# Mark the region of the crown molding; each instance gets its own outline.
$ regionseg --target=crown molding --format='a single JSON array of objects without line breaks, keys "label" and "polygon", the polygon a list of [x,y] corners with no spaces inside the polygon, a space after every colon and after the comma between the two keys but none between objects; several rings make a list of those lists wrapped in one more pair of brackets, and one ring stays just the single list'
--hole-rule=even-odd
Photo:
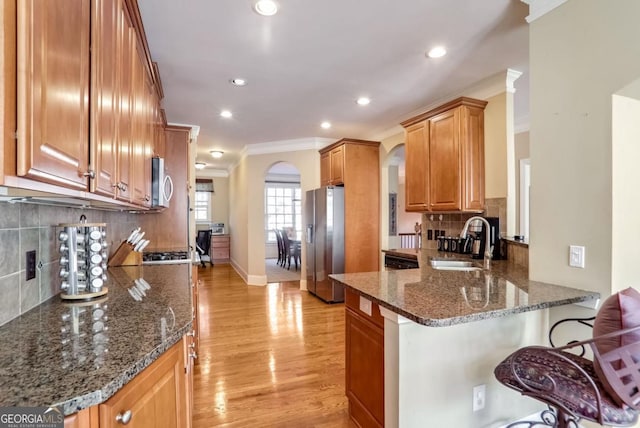
[{"label": "crown molding", "polygon": [[199,135],[200,130],[200,126],[196,125],[188,124],[176,123],[170,122],[172,123],[167,123],[167,126],[176,126],[187,127],[191,128],[189,137],[192,142],[196,142],[197,144],[197,139]]},{"label": "crown molding", "polygon": [[209,169],[205,168],[206,169],[197,170],[195,175],[199,178],[229,178],[229,171],[225,169],[221,169],[217,168],[213,169]]},{"label": "crown molding", "polygon": [[516,91],[514,84],[514,83],[518,78],[522,76],[523,73],[520,71],[512,69],[507,69],[506,76],[506,91],[510,93],[515,93]]},{"label": "crown molding", "polygon": [[568,0],[520,0],[529,5],[529,15],[525,19],[529,24],[546,14],[552,10],[564,4]]},{"label": "crown molding", "polygon": [[269,142],[244,145],[246,146],[240,151],[240,158],[247,156],[265,154],[289,152],[293,151],[314,150],[318,150],[336,141],[336,139],[315,137],[307,138],[286,140]]}]

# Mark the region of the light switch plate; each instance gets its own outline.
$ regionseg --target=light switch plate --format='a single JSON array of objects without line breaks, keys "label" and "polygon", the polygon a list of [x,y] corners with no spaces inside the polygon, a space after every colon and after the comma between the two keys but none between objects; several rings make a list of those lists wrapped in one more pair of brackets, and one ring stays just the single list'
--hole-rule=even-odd
[{"label": "light switch plate", "polygon": [[573,267],[585,268],[585,247],[581,246],[571,245],[569,249],[569,265]]},{"label": "light switch plate", "polygon": [[359,303],[359,310],[363,312],[370,316],[371,316],[372,312],[372,306],[371,301],[370,301],[362,296],[360,296]]}]

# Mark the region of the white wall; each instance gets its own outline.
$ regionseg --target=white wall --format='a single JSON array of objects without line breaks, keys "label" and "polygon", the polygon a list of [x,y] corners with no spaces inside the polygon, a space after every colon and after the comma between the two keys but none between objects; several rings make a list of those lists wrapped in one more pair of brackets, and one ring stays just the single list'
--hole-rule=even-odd
[{"label": "white wall", "polygon": [[[215,193],[211,197],[211,217],[212,222],[229,224],[229,177],[213,177]],[[231,229],[227,228],[227,233],[231,233]]]},{"label": "white wall", "polygon": [[484,114],[485,122],[484,127],[485,131],[484,135],[485,147],[485,198],[507,198],[507,135],[506,131],[507,113],[507,93],[504,92],[487,99],[488,103],[485,109]]},{"label": "white wall", "polygon": [[[620,284],[612,285],[612,256],[613,194],[619,200],[638,197],[632,180],[621,177],[612,182],[612,95],[640,76],[640,44],[634,42],[640,39],[640,26],[636,25],[640,12],[640,2],[633,0],[606,2],[598,0],[570,0],[561,6],[530,24],[531,116],[530,138],[531,142],[531,216],[530,275],[533,279],[601,292],[605,297]],[[586,246],[586,269],[568,267],[568,247],[571,243]],[[638,241],[638,227],[627,230],[626,240]]]},{"label": "white wall", "polygon": [[521,233],[520,226],[520,160],[529,158],[530,154],[529,137],[529,132],[528,131],[515,134],[515,148],[514,152],[515,170],[515,179],[516,201],[516,214],[515,223],[516,231]]},{"label": "white wall", "polygon": [[[493,374],[494,368],[512,352],[524,346],[540,343],[543,339],[541,332],[547,329],[547,310],[539,310],[492,319],[483,320],[446,327],[425,327],[392,314],[389,319],[385,314],[385,427],[392,428],[454,427],[461,428],[492,427],[504,425],[508,421],[542,410],[542,405],[534,400],[526,398],[497,382]],[[486,384],[486,404],[484,409],[474,413],[472,409],[472,391],[474,386]]]},{"label": "white wall", "polygon": [[[640,212],[640,199],[637,187],[640,182],[640,169],[638,163],[640,156],[640,94],[635,93],[633,98],[617,95],[613,95],[613,113],[612,132],[613,136],[612,169],[613,176],[612,209],[612,292],[618,291],[630,286],[640,289],[637,265],[640,260],[640,246],[636,245],[632,237],[638,235],[638,223],[636,213]],[[636,87],[640,86],[637,82]]]}]

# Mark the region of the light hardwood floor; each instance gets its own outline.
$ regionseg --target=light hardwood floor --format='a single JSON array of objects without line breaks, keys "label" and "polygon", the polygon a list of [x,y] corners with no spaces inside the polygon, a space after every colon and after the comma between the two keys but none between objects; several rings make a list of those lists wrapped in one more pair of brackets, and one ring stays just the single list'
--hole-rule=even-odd
[{"label": "light hardwood floor", "polygon": [[229,265],[217,264],[213,267],[198,268],[198,277],[202,280],[200,288],[200,330],[201,334],[199,360],[194,373],[194,428],[227,427],[293,427],[354,428],[348,417],[344,381],[344,304],[328,305],[305,292],[300,292],[298,282],[270,284],[264,287],[247,286]]}]

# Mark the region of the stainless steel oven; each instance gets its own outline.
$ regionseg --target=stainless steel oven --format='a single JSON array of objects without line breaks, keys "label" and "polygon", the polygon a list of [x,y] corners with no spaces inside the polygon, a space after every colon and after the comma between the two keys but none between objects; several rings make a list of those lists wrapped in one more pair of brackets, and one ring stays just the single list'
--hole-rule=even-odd
[{"label": "stainless steel oven", "polygon": [[401,256],[401,255],[385,253],[385,266],[386,270],[407,269],[414,269],[419,267],[418,263],[417,258],[413,258],[408,256]]}]

